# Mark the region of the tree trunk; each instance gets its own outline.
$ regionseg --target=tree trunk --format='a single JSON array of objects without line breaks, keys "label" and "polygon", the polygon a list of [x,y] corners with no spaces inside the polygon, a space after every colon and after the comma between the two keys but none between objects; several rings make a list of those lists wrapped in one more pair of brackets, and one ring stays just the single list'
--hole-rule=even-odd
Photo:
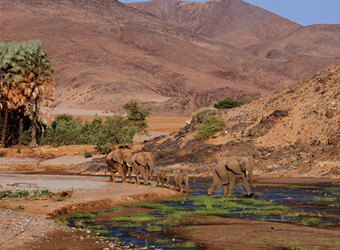
[{"label": "tree trunk", "polygon": [[32,115],[32,119],[31,130],[32,134],[31,132],[31,141],[29,146],[30,148],[34,148],[38,146],[37,141],[37,114],[35,110]]},{"label": "tree trunk", "polygon": [[19,133],[18,144],[21,145],[22,145],[23,141],[23,117],[20,117],[19,122]]},{"label": "tree trunk", "polygon": [[8,108],[6,107],[4,107],[4,112],[3,110],[4,115],[3,120],[3,124],[0,143],[0,148],[6,147],[5,146],[5,142],[7,129],[8,117]]}]

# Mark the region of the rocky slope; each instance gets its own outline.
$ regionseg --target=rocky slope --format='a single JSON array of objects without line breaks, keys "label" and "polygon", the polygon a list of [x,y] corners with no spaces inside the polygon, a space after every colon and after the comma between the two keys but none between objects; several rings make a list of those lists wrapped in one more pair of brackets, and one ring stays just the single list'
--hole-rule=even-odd
[{"label": "rocky slope", "polygon": [[[251,103],[238,108],[225,111],[207,111],[200,113],[187,125],[178,132],[166,137],[155,138],[147,143],[144,149],[154,152],[156,161],[161,165],[180,165],[197,170],[212,166],[223,156],[239,154],[253,155],[257,162],[255,174],[280,176],[313,177],[329,177],[340,178],[340,64],[337,64],[303,81],[299,82],[284,90],[269,96],[255,99]],[[211,115],[222,116],[227,124],[225,130],[218,133],[206,140],[196,140],[195,136],[198,127],[204,117]]]}]

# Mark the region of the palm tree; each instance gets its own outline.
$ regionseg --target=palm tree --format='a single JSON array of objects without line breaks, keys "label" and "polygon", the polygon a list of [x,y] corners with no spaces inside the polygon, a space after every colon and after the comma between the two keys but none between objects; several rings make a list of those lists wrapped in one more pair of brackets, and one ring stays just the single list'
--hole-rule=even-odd
[{"label": "palm tree", "polygon": [[53,72],[53,68],[47,55],[42,46],[40,41],[30,41],[19,44],[11,43],[0,43],[0,71],[1,75],[0,82],[2,85],[0,91],[0,96],[3,112],[3,128],[0,143],[0,147],[5,145],[5,136],[7,127],[8,111],[12,109],[19,109],[23,112],[30,114],[32,122],[32,138],[30,146],[34,147],[37,146],[36,136],[37,124],[39,117],[39,113],[40,105],[52,105],[52,98],[54,85],[51,75]]},{"label": "palm tree", "polygon": [[3,119],[0,143],[0,147],[4,147],[5,145],[7,126],[9,111],[16,108],[24,102],[21,99],[22,96],[17,84],[21,78],[20,74],[21,72],[20,64],[19,66],[18,61],[23,59],[20,50],[20,46],[14,43],[0,43],[0,107]]},{"label": "palm tree", "polygon": [[23,45],[26,52],[25,56],[25,60],[23,63],[22,68],[24,68],[25,72],[23,79],[23,87],[24,95],[26,98],[27,107],[26,112],[30,115],[32,123],[31,124],[31,140],[30,147],[37,147],[37,127],[40,111],[40,105],[49,106],[53,105],[52,98],[54,87],[54,83],[51,76],[54,70],[51,64],[46,52],[44,50],[40,41],[28,41]]}]

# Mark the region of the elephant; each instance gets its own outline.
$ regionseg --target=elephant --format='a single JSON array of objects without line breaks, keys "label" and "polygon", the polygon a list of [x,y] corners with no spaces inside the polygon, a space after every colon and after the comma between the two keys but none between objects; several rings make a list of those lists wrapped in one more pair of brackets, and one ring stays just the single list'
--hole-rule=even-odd
[{"label": "elephant", "polygon": [[118,172],[122,177],[122,183],[126,182],[126,176],[128,175],[130,180],[130,184],[132,182],[132,178],[131,174],[132,166],[131,161],[132,157],[132,153],[130,149],[122,148],[115,150],[111,152],[106,156],[106,160],[108,165],[108,168],[111,174],[110,178],[110,182],[115,182],[115,173]]},{"label": "elephant", "polygon": [[[249,157],[232,156],[226,158],[222,160],[215,166],[213,174],[213,182],[211,186],[207,191],[208,195],[211,195],[217,185],[222,184],[224,188],[224,195],[232,196],[234,186],[236,181],[241,180],[247,192],[247,196],[251,198],[254,194],[251,191],[248,182],[249,180],[250,185],[253,186],[252,175],[253,168],[255,163],[253,159]],[[229,188],[227,187],[229,183]]]},{"label": "elephant", "polygon": [[185,173],[179,172],[181,173],[175,173],[173,177],[173,189],[176,190],[176,187],[179,186],[180,192],[182,192],[187,191],[189,187],[188,182],[189,184],[189,178],[187,174]]},{"label": "elephant", "polygon": [[152,180],[153,174],[153,169],[154,159],[152,153],[148,152],[140,152],[135,154],[134,154],[131,161],[132,163],[132,168],[136,176],[136,183],[140,185],[140,181],[139,176],[141,174],[144,180],[144,184],[147,185],[149,184],[148,181],[150,175],[150,180]]},{"label": "elephant", "polygon": [[160,182],[161,184],[161,186],[164,187],[164,183],[166,182],[167,187],[170,188],[170,171],[168,170],[160,170],[157,175],[157,181],[156,188]]}]

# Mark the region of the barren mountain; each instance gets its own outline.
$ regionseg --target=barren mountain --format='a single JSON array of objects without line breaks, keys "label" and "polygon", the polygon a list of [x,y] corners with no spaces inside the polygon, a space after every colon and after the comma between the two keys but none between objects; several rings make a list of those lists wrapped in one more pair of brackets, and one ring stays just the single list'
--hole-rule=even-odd
[{"label": "barren mountain", "polygon": [[[261,97],[242,107],[225,111],[207,111],[200,113],[192,119],[191,123],[187,125],[178,132],[166,137],[155,138],[146,144],[145,149],[154,151],[156,163],[167,165],[171,164],[188,165],[193,169],[205,166],[213,166],[217,159],[229,155],[253,155],[257,162],[256,173],[263,175],[290,176],[329,177],[340,178],[340,64],[337,64],[303,81],[299,82],[280,92],[266,97]],[[217,133],[206,140],[196,140],[195,136],[198,127],[205,117],[217,115],[223,117],[226,124],[225,130]]]},{"label": "barren mountain", "polygon": [[127,4],[144,12],[152,14],[163,20],[188,29],[203,35],[232,45],[239,48],[244,49],[257,46],[269,42],[277,40],[279,38],[289,34],[302,26],[270,12],[240,0],[213,0],[202,2],[192,2],[176,0],[150,0],[152,1],[131,3]]},{"label": "barren mountain", "polygon": [[316,72],[336,63],[340,61],[340,25],[316,25],[304,27],[291,21],[260,8],[247,3],[241,0],[213,0],[202,2],[191,2],[176,0],[150,0],[152,1],[131,3],[129,5],[147,13],[152,14],[163,20],[167,21],[186,28],[210,38],[232,45],[255,55],[271,59],[270,63],[280,70],[296,80],[301,80]]},{"label": "barren mountain", "polygon": [[[144,13],[114,0],[56,0],[52,1],[36,0],[16,0],[10,1],[0,0],[0,32],[1,40],[6,42],[39,39],[50,57],[55,68],[55,102],[57,107],[93,110],[119,110],[124,103],[131,99],[138,99],[153,108],[153,115],[186,115],[201,106],[207,106],[227,96],[244,99],[276,91],[293,83],[295,75],[280,64],[274,63],[273,59],[254,55],[227,44],[219,42],[188,29],[167,23],[152,15]],[[310,70],[314,71],[330,61],[311,62]]]}]

